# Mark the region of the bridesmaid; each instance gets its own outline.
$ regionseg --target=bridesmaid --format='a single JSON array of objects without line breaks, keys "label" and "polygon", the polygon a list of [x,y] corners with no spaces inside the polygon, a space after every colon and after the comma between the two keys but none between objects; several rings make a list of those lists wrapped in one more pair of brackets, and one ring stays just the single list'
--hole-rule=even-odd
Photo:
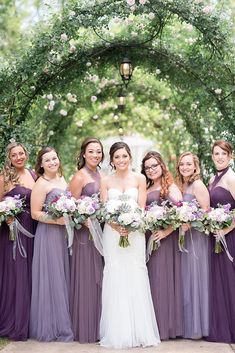
[{"label": "bridesmaid", "polygon": [[[164,230],[159,230],[155,232],[155,239],[160,241],[160,247],[152,253],[147,264],[153,301],[156,316],[161,340],[165,340],[170,338],[174,338],[183,334],[183,319],[182,296],[181,269],[180,254],[178,250],[178,241],[177,232],[173,232],[172,226]],[[180,191],[174,183],[173,179],[164,162],[161,155],[158,152],[152,151],[147,153],[142,162],[142,174],[146,175],[147,183],[147,205],[157,201],[160,205],[162,201],[168,200],[175,203],[183,199]]]},{"label": "bridesmaid", "polygon": [[[15,340],[27,340],[28,336],[30,307],[31,289],[31,283],[32,279],[31,270],[33,250],[33,239],[23,234],[19,231],[18,233],[22,246],[19,247],[19,243],[15,243],[9,239],[9,226],[4,222],[0,228],[0,336],[5,336]],[[23,144],[15,142],[12,142],[7,146],[5,163],[0,176],[0,201],[6,196],[11,196],[20,195],[21,198],[25,198],[25,210],[17,218],[24,229],[33,234],[35,230],[35,224],[30,215],[30,194],[35,182],[35,176],[31,170],[26,169],[26,163],[28,158],[28,154]],[[13,255],[13,249],[16,245],[15,251],[14,260]],[[25,256],[22,250],[25,250]]]},{"label": "bridesmaid", "polygon": [[55,197],[65,192],[67,185],[61,171],[60,161],[54,148],[50,147],[43,147],[38,153],[35,170],[39,177],[32,191],[31,200],[31,207],[32,217],[38,221],[38,224],[35,236],[34,253],[32,271],[32,297],[30,321],[30,337],[42,341],[63,341],[67,342],[73,340],[73,336],[69,311],[69,263],[66,238],[67,236],[63,217],[56,219],[50,218],[44,211],[45,204],[49,204]]},{"label": "bridesmaid", "polygon": [[[93,242],[89,236],[89,230],[84,224],[81,229],[75,230],[72,251],[72,255],[70,260],[71,270],[70,309],[72,320],[72,325],[75,339],[81,343],[92,343],[99,340],[99,326],[101,311],[101,291],[103,267],[102,257],[95,247]],[[82,143],[77,166],[78,170],[73,177],[69,185],[69,189],[74,197],[77,199],[82,196],[90,196],[99,192],[100,186],[100,175],[98,168],[104,157],[103,147],[100,141],[94,137],[90,137],[85,139]]]},{"label": "bridesmaid", "polygon": [[[186,231],[185,242],[185,247],[189,253],[181,252],[181,264],[183,284],[183,298],[184,320],[184,328],[183,337],[194,339],[198,339],[204,336],[208,336],[208,317],[209,313],[208,308],[208,236],[193,229],[189,229],[189,225],[185,224],[182,228]],[[183,201],[189,201],[196,200],[202,209],[208,210],[210,205],[210,199],[208,190],[200,178],[200,170],[198,157],[190,152],[185,152],[179,156],[177,167],[177,184],[183,194]]]},{"label": "bridesmaid", "polygon": [[[214,253],[215,237],[211,236],[210,241],[209,257],[210,262],[209,281],[209,335],[208,340],[215,342],[235,343],[235,303],[234,299],[235,287],[235,264],[229,260],[225,251],[218,254]],[[224,205],[230,203],[231,209],[235,209],[235,174],[229,166],[233,155],[233,149],[231,144],[223,140],[214,141],[212,148],[212,158],[217,171],[216,175],[211,178],[209,185],[209,189],[211,202],[211,206],[215,207],[219,204]],[[219,235],[225,235],[225,237],[229,251],[235,261],[235,226],[234,222],[231,226],[223,230],[219,231]]]}]

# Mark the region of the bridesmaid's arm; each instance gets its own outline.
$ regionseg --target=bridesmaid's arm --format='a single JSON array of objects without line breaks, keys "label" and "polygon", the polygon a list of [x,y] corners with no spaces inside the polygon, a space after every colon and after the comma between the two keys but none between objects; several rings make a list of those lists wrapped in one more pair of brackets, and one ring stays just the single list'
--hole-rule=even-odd
[{"label": "bridesmaid's arm", "polygon": [[180,202],[178,201],[182,201],[183,197],[182,198],[182,194],[180,190],[176,184],[174,183],[170,185],[169,189],[169,193],[168,195],[170,200],[171,200],[175,203]]},{"label": "bridesmaid's arm", "polygon": [[100,196],[101,202],[106,202],[108,197],[108,177],[106,176],[107,177],[102,177],[100,183]]},{"label": "bridesmaid's arm", "polygon": [[201,208],[205,210],[206,211],[209,209],[210,205],[210,198],[209,193],[206,187],[202,181],[200,180],[196,180],[193,184],[193,189],[195,197],[199,204]]},{"label": "bridesmaid's arm", "polygon": [[82,176],[80,171],[79,171],[75,173],[75,174],[72,178],[68,186],[68,190],[71,192],[73,197],[77,199],[81,196],[82,189],[84,184],[83,176]]},{"label": "bridesmaid's arm", "polygon": [[143,209],[145,208],[147,195],[146,188],[147,190],[146,183],[146,179],[144,175],[140,174],[138,174],[138,205]]},{"label": "bridesmaid's arm", "polygon": [[32,218],[40,222],[50,224],[52,224],[65,225],[63,216],[57,219],[53,219],[43,211],[43,206],[45,202],[48,190],[46,186],[49,184],[45,184],[43,180],[39,178],[32,190],[31,195],[31,214]]},{"label": "bridesmaid's arm", "polygon": [[[228,177],[226,181],[228,188],[229,191],[235,200],[235,174],[233,171]],[[225,235],[232,231],[235,227],[235,222],[233,221],[232,225],[224,229],[217,232],[218,235]]]},{"label": "bridesmaid's arm", "polygon": [[228,177],[227,182],[229,190],[234,199],[235,199],[235,173],[233,172],[232,171]]}]

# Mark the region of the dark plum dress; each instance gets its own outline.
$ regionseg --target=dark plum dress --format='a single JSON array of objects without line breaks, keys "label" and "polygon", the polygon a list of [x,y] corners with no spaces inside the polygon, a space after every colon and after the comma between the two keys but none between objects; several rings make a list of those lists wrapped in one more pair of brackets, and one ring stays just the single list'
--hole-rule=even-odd
[{"label": "dark plum dress", "polygon": [[[210,266],[209,275],[209,335],[208,340],[215,342],[235,343],[235,263],[230,261],[227,256],[225,251],[218,254],[214,253],[215,239],[211,234],[210,238],[209,253]],[[221,186],[216,186],[210,190],[211,206],[216,207],[218,203],[224,205],[229,203],[231,205],[231,209],[235,209],[235,201],[230,192]],[[235,262],[235,228],[225,236],[225,237],[229,251]]]},{"label": "dark plum dress", "polygon": [[[72,249],[72,255],[70,258],[71,278],[70,299],[70,309],[72,320],[72,324],[74,335],[74,339],[82,343],[92,343],[99,340],[99,327],[101,311],[101,293],[103,270],[103,262],[102,257],[95,247],[93,241],[89,239],[89,231],[87,227],[84,226],[80,229],[75,231]],[[99,182],[95,181],[87,184],[85,186],[82,190],[81,196],[91,196],[99,191]]]},{"label": "dark plum dress", "polygon": [[[184,319],[184,330],[183,337],[188,338],[197,339],[203,336],[208,336],[209,313],[208,304],[208,236],[192,228],[191,230],[186,232],[185,239],[185,247],[188,251],[188,253],[184,252],[181,253],[182,278],[183,286],[183,297]],[[183,196],[183,201],[190,201],[195,199],[192,190],[192,185],[190,185],[185,192]]]},{"label": "dark plum dress", "polygon": [[[13,258],[13,243],[15,242],[9,240],[9,226],[4,222],[0,228],[0,336],[5,336],[14,340],[27,340],[28,336],[29,326],[30,308],[31,292],[32,274],[31,274],[33,250],[33,238],[30,238],[20,232],[19,235],[23,247],[28,257],[23,257],[20,253],[18,244],[16,245],[15,260]],[[26,230],[32,234],[35,234],[36,222],[30,217],[30,200],[31,190],[22,186],[17,185],[4,196],[9,196],[20,195],[21,198],[25,197],[25,211],[16,217],[20,223]]]},{"label": "dark plum dress", "polygon": [[[183,315],[182,292],[181,267],[181,260],[180,253],[178,249],[178,231],[175,231],[161,241],[160,247],[155,251],[151,255],[147,265],[151,289],[153,302],[158,326],[161,340],[172,338],[183,335]],[[160,200],[160,191],[157,190],[147,193],[147,205]]]},{"label": "dark plum dress", "polygon": [[[71,325],[71,320],[69,310],[69,262],[67,244],[67,233],[64,225],[49,224],[38,222],[38,224],[35,236],[34,251],[32,271],[32,297],[30,319],[30,337],[42,341],[59,341],[68,342],[73,340],[73,335]],[[58,195],[65,191],[54,187],[47,195],[45,203],[49,203]]]}]

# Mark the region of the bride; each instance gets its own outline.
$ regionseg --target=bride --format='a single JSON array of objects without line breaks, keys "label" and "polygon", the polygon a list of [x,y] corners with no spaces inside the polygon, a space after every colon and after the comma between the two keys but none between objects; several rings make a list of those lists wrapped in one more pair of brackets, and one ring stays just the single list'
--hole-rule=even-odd
[{"label": "bride", "polygon": [[[102,307],[101,322],[100,326],[101,346],[121,349],[126,348],[142,346],[150,346],[157,345],[160,341],[159,334],[154,311],[145,261],[145,235],[137,231],[131,232],[128,236],[130,246],[123,248],[118,245],[120,234],[124,236],[127,235],[127,231],[122,227],[115,224],[105,224],[103,239],[103,247],[105,264],[104,271],[102,298]],[[110,162],[115,171],[114,174],[105,177],[101,182],[101,200],[104,202],[110,199],[114,199],[124,194],[136,200],[141,208],[145,208],[146,194],[146,183],[143,175],[132,172],[129,168],[131,160],[131,152],[129,146],[123,142],[115,142],[110,149]]]}]

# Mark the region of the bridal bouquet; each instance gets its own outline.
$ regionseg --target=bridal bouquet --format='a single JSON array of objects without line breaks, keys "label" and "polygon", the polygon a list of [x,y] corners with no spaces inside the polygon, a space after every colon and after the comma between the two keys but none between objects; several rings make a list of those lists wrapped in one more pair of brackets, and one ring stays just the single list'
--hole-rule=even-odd
[{"label": "bridal bouquet", "polygon": [[88,196],[82,196],[78,199],[76,201],[76,207],[74,212],[72,216],[73,223],[75,227],[75,228],[80,229],[85,221],[89,218],[91,217],[95,217],[100,209],[100,204],[99,199],[97,194],[95,194],[90,197]]},{"label": "bridal bouquet", "polygon": [[[12,196],[14,197],[9,196],[5,197],[3,201],[0,202],[0,224],[4,221],[6,221],[8,217],[14,217],[21,213],[23,211],[24,207],[24,199],[19,197],[21,196],[19,195]],[[14,241],[16,240],[16,236],[14,230],[14,224],[12,223],[8,225],[10,230],[9,235],[9,240]]]},{"label": "bridal bouquet", "polygon": [[183,231],[181,226],[185,223],[190,223],[192,227],[200,231],[204,230],[203,229],[204,211],[200,208],[198,203],[195,199],[191,201],[186,201],[180,202],[176,205],[172,207],[171,212],[170,219],[171,217],[171,223],[174,229],[180,228],[179,229],[179,236],[178,243],[180,251],[187,252],[187,251],[184,246],[185,246],[185,232]]},{"label": "bridal bouquet", "polygon": [[[168,227],[171,223],[170,219],[169,218],[169,208],[166,203],[167,202],[164,202],[160,205],[157,204],[157,202],[153,202],[148,207],[147,205],[144,218],[145,222],[145,229],[150,231],[153,232],[159,229],[164,229]],[[155,250],[157,250],[160,246],[160,241],[152,240],[150,245],[151,249],[149,249],[150,253]]]},{"label": "bridal bouquet", "polygon": [[[227,227],[231,226],[232,223],[234,219],[234,212],[230,210],[231,206],[230,204],[222,205],[218,204],[218,207],[214,208],[211,208],[210,211],[205,214],[203,225],[204,225],[204,230],[206,234],[213,233],[217,230],[222,230]],[[224,236],[217,236],[216,238],[215,249],[215,253],[219,253],[223,250],[221,245],[223,245],[227,254],[230,259],[231,256],[228,251],[226,242]]]},{"label": "bridal bouquet", "polygon": [[[101,219],[106,222],[115,223],[123,227],[129,231],[144,230],[144,224],[143,211],[138,205],[136,201],[126,195],[121,195],[116,199],[112,199],[108,201],[102,206],[101,213]],[[128,234],[124,236],[120,235],[119,246],[124,248],[130,245],[128,238]]]}]

